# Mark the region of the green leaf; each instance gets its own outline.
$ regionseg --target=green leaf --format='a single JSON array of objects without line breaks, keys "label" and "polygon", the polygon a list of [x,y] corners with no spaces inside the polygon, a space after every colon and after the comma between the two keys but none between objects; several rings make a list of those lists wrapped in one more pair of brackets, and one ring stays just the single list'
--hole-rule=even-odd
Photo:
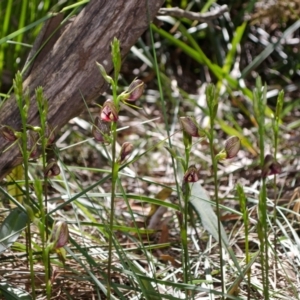
[{"label": "green leaf", "polygon": [[[218,220],[216,215],[210,203],[210,199],[207,193],[199,183],[200,182],[196,182],[190,185],[191,191],[190,202],[202,221],[203,226],[214,238],[217,242],[219,240],[218,229]],[[222,243],[225,248],[228,248],[229,245],[227,236],[225,230],[221,224],[221,231]]]},{"label": "green leaf", "polygon": [[[218,226],[218,220],[216,215],[211,205],[211,201],[207,193],[200,183],[196,181],[196,183],[191,184],[190,189],[191,187],[190,203],[200,218],[202,222],[204,228],[213,236],[216,241],[219,241]],[[238,271],[237,274],[240,275],[242,274],[242,271],[233,250],[230,246],[228,240],[227,235],[222,224],[220,224],[221,232],[221,241],[222,245],[228,252],[234,264]]]},{"label": "green leaf", "polygon": [[[132,194],[127,194],[127,197],[131,199],[137,200],[141,202],[145,202],[149,203],[153,205],[162,206],[179,211],[180,210],[178,205],[160,200],[161,199],[157,199],[150,197],[144,196]],[[119,196],[119,195],[121,196],[122,195],[117,193],[116,195]]]},{"label": "green leaf", "polygon": [[18,208],[14,208],[10,213],[5,219],[1,225],[0,228],[0,253],[4,252],[4,251],[12,245],[18,238],[22,231],[25,227],[28,221],[28,217],[26,213],[22,211]]},{"label": "green leaf", "polygon": [[25,300],[31,300],[32,298],[27,292],[21,289],[14,287],[11,285],[7,283],[0,283],[0,296],[4,296],[4,299],[7,300],[20,300],[18,299]]},{"label": "green leaf", "polygon": [[222,68],[223,72],[225,73],[229,73],[235,61],[235,56],[237,49],[237,47],[241,41],[242,38],[247,24],[247,22],[244,22],[241,26],[237,27],[234,37],[231,44],[231,47],[226,56],[224,64]]},{"label": "green leaf", "polygon": [[[252,100],[252,94],[250,90],[246,88],[242,88],[239,84],[238,80],[232,77],[228,74],[223,72],[222,68],[210,60],[201,49],[199,46],[195,46],[196,43],[192,43],[195,49],[186,44],[164,30],[160,28],[158,28],[152,24],[151,27],[152,29],[166,39],[171,43],[178,47],[184,52],[186,53],[192,58],[200,64],[206,65],[216,77],[220,81],[225,79],[228,83],[231,88],[235,89],[239,88],[245,96]],[[191,42],[191,39],[188,40]]]},{"label": "green leaf", "polygon": [[247,273],[248,272],[250,272],[250,270],[255,261],[256,261],[259,254],[259,251],[253,255],[253,256],[251,260],[244,268],[242,272],[242,273],[239,274],[230,287],[228,291],[228,295],[234,295],[238,293],[241,282],[246,279]]},{"label": "green leaf", "polygon": [[24,33],[34,27],[42,23],[47,20],[53,16],[52,14],[49,14],[30,24],[29,25],[19,29],[16,31],[0,39],[0,45],[5,43],[9,40],[11,40],[15,38],[19,35]]}]

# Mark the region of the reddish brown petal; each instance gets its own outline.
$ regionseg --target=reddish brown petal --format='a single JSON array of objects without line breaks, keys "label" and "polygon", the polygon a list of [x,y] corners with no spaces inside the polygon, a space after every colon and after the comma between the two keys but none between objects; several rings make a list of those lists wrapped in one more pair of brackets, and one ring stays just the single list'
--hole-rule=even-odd
[{"label": "reddish brown petal", "polygon": [[204,136],[199,127],[197,123],[194,118],[187,116],[185,117],[180,117],[180,119],[179,119],[183,130],[190,136],[195,137],[202,137]]},{"label": "reddish brown petal", "polygon": [[236,136],[231,136],[233,137],[228,138],[225,143],[225,147],[226,157],[228,159],[230,159],[236,156],[240,149],[241,143],[240,139]]},{"label": "reddish brown petal", "polygon": [[58,249],[65,246],[68,242],[69,236],[69,232],[67,223],[63,221],[59,221],[55,223],[52,234],[51,241],[54,242],[54,249]]},{"label": "reddish brown petal", "polygon": [[130,85],[128,89],[127,93],[129,93],[129,97],[125,100],[128,101],[135,101],[141,97],[144,91],[144,83],[143,81],[139,79],[135,79]]},{"label": "reddish brown petal", "polygon": [[106,122],[101,120],[100,117],[96,116],[95,121],[92,128],[92,133],[96,141],[97,140],[99,142],[108,144],[110,142],[109,138],[110,130],[110,125]]},{"label": "reddish brown petal", "polygon": [[117,109],[112,101],[110,99],[106,101],[103,106],[100,114],[100,118],[102,121],[109,122],[116,122],[118,119],[118,113]]},{"label": "reddish brown petal", "polygon": [[44,171],[44,175],[47,177],[51,177],[56,176],[60,174],[60,169],[55,159],[54,160],[53,158],[49,160],[47,165]]},{"label": "reddish brown petal", "polygon": [[14,129],[12,127],[5,125],[4,125],[0,127],[0,133],[4,139],[6,139],[8,141],[14,141],[18,138],[15,136]]},{"label": "reddish brown petal", "polygon": [[272,155],[268,154],[265,157],[264,161],[264,165],[262,169],[261,176],[263,178],[265,178],[270,175],[280,174],[282,169],[281,164],[276,161]]},{"label": "reddish brown petal", "polygon": [[124,162],[124,160],[128,157],[126,156],[130,155],[133,149],[133,145],[131,143],[127,142],[126,142],[124,143],[123,143],[120,153],[120,163]]},{"label": "reddish brown petal", "polygon": [[193,165],[191,166],[190,166],[184,175],[183,181],[184,180],[186,182],[193,183],[191,182],[196,182],[200,179],[199,176],[199,170]]}]

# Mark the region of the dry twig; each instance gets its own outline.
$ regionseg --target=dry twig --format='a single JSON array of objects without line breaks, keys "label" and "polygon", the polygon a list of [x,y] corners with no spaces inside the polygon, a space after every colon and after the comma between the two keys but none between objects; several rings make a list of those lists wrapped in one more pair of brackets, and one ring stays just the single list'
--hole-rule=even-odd
[{"label": "dry twig", "polygon": [[199,13],[188,11],[183,10],[177,7],[171,8],[161,8],[158,13],[160,15],[167,15],[175,17],[183,17],[192,20],[196,20],[201,22],[205,22],[210,21],[219,17],[225,13],[226,12],[228,12],[228,5],[224,5],[220,7],[219,8],[209,12],[203,13]]}]

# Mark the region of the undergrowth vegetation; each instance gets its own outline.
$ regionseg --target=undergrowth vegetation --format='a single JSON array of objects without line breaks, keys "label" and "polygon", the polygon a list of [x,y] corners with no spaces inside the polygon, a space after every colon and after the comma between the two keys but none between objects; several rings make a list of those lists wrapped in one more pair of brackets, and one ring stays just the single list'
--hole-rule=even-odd
[{"label": "undergrowth vegetation", "polygon": [[[18,145],[24,162],[1,182],[0,271],[0,296],[6,299],[299,299],[299,265],[300,261],[298,150],[299,61],[299,4],[295,1],[266,1],[206,1],[168,1],[146,33],[139,39],[125,60],[121,63],[119,40],[114,39],[110,45],[114,71],[110,77],[102,64],[94,62],[110,88],[93,103],[86,105],[86,111],[65,125],[58,136],[54,136],[54,125],[47,122],[48,106],[52,104],[44,96],[42,86],[35,91],[41,126],[28,125],[27,114],[31,100],[21,86],[30,61],[26,62],[28,51],[50,12],[64,12],[66,20],[77,14],[88,1],[21,1],[17,4],[10,0],[0,1],[0,15],[4,17],[0,29],[0,101],[10,101],[9,97],[13,92],[21,116],[22,128],[12,128],[1,122],[0,135],[14,145]],[[198,13],[198,19],[188,11]]]}]

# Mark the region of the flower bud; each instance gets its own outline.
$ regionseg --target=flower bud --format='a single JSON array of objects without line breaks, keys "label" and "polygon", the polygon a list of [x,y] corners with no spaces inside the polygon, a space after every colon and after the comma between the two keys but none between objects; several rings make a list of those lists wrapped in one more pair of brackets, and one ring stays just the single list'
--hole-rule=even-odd
[{"label": "flower bud", "polygon": [[192,137],[204,137],[205,135],[204,131],[201,130],[196,122],[194,118],[187,116],[185,117],[180,117],[180,121],[182,128],[186,133]]},{"label": "flower bud", "polygon": [[63,221],[59,221],[57,222],[56,222],[53,228],[51,239],[51,242],[53,242],[53,247],[54,249],[58,249],[64,247],[68,242],[69,236],[69,232],[67,223]]},{"label": "flower bud", "polygon": [[6,125],[2,125],[0,128],[0,133],[5,140],[10,141],[15,141],[17,138],[15,134],[15,130],[11,127]]},{"label": "flower bud", "polygon": [[264,178],[265,178],[270,175],[280,174],[281,172],[281,164],[276,161],[272,155],[268,154],[269,155],[266,155],[264,159],[264,164],[261,173],[261,177]]},{"label": "flower bud", "polygon": [[37,126],[33,126],[28,124],[26,124],[26,129],[39,133],[41,132],[41,127]]},{"label": "flower bud", "polygon": [[128,88],[128,90],[126,93],[130,94],[129,95],[126,99],[126,101],[132,102],[138,100],[142,95],[144,91],[144,83],[143,81],[139,79],[135,79],[130,85]]},{"label": "flower bud", "polygon": [[126,160],[126,159],[131,153],[133,149],[133,145],[132,144],[128,142],[124,142],[122,145],[120,153],[119,162],[122,163]]},{"label": "flower bud", "polygon": [[190,166],[184,175],[183,180],[184,182],[193,183],[191,182],[196,182],[200,179],[199,176],[199,169],[196,168],[195,165],[191,165],[193,166]]},{"label": "flower bud", "polygon": [[100,117],[96,116],[95,121],[92,127],[92,133],[96,141],[103,143],[108,144],[110,143],[110,139],[109,135],[110,131],[110,126],[108,123],[101,120]]},{"label": "flower bud", "polygon": [[98,67],[101,74],[106,81],[110,84],[114,83],[113,82],[113,81],[112,77],[108,76],[104,67],[100,63],[96,62],[96,64]]},{"label": "flower bud", "polygon": [[111,99],[107,99],[109,100],[106,100],[102,108],[100,115],[101,120],[107,122],[116,122],[118,119],[118,112],[116,107]]},{"label": "flower bud", "polygon": [[240,138],[236,136],[232,136],[226,140],[225,145],[226,159],[230,159],[236,156],[240,149],[241,143]]},{"label": "flower bud", "polygon": [[60,174],[60,169],[55,159],[53,158],[51,158],[48,162],[47,166],[45,167],[44,174],[45,177],[51,177],[56,176]]}]

